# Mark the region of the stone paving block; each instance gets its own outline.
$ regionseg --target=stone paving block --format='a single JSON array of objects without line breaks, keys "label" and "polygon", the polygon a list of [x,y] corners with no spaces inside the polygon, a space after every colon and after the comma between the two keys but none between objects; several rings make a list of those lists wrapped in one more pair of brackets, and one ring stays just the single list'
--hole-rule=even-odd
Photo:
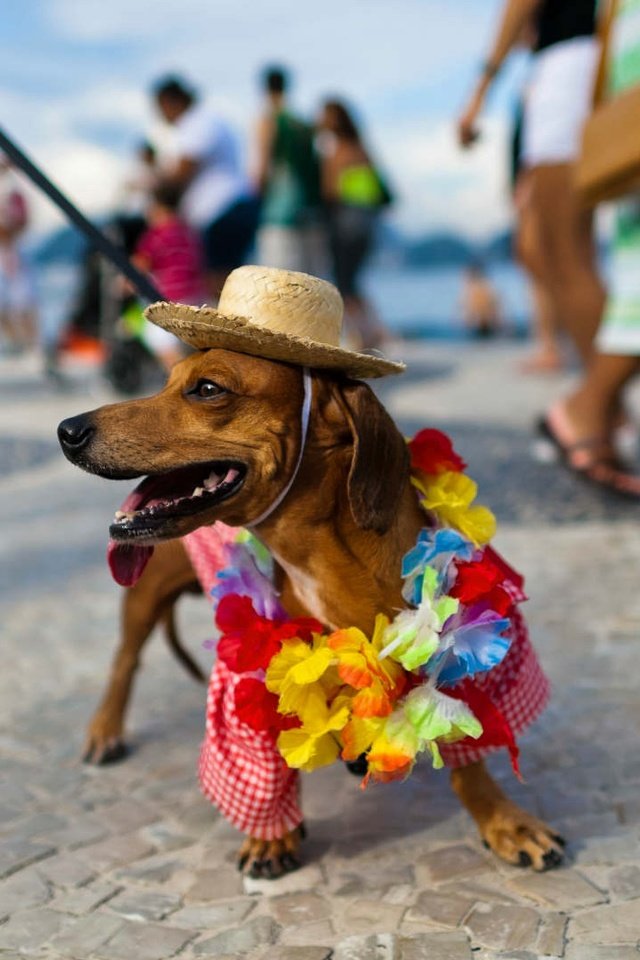
[{"label": "stone paving block", "polygon": [[153,849],[151,844],[135,834],[123,835],[108,838],[95,844],[83,848],[83,857],[95,870],[108,870],[131,863],[147,856]]},{"label": "stone paving block", "polygon": [[582,865],[617,864],[636,859],[638,842],[637,838],[631,830],[624,830],[611,835],[595,836],[582,839],[574,849],[573,855],[576,865]]},{"label": "stone paving block", "polygon": [[7,916],[16,910],[38,906],[47,903],[51,898],[51,891],[49,886],[36,871],[35,866],[11,875],[6,879],[0,882],[0,918]]},{"label": "stone paving block", "polygon": [[[254,879],[245,875],[242,877],[243,891],[250,895],[259,893],[268,896],[276,896],[287,893],[294,893],[306,890],[313,890],[324,883],[324,878],[319,866],[315,863],[303,865],[301,869],[272,880],[260,879]],[[240,875],[236,870],[236,877]]]},{"label": "stone paving block", "polygon": [[396,884],[388,888],[383,894],[381,898],[382,902],[386,903],[407,905],[415,900],[415,889],[413,884],[407,883],[405,884]]},{"label": "stone paving block", "polygon": [[100,808],[96,812],[111,832],[115,834],[124,833],[130,833],[161,819],[156,808],[136,800],[124,799]]},{"label": "stone paving block", "polygon": [[243,956],[262,946],[269,946],[277,941],[281,928],[270,917],[258,917],[239,927],[233,928],[220,933],[215,936],[196,943],[193,949],[196,956],[222,956],[226,954]]},{"label": "stone paving block", "polygon": [[582,912],[570,920],[568,931],[569,939],[578,941],[582,943],[601,944],[618,944],[637,943],[640,939],[640,899],[613,905],[605,905]]},{"label": "stone paving block", "polygon": [[83,813],[75,813],[67,826],[51,832],[47,839],[58,848],[74,849],[98,842],[106,836],[108,832],[104,824],[89,814]]},{"label": "stone paving block", "polygon": [[140,835],[150,842],[157,850],[165,852],[178,850],[190,845],[195,842],[202,839],[195,834],[186,833],[170,825],[163,822],[156,822],[142,828],[140,831]]},{"label": "stone paving block", "polygon": [[182,869],[182,861],[176,856],[169,856],[165,854],[161,854],[143,858],[138,862],[119,870],[116,875],[118,879],[139,881],[143,883],[165,883],[178,871]]},{"label": "stone paving block", "polygon": [[336,936],[333,924],[328,920],[321,920],[297,926],[284,928],[279,939],[278,944],[305,946],[334,943]]},{"label": "stone paving block", "polygon": [[640,898],[640,867],[633,865],[624,865],[613,869],[609,875],[608,881],[611,894],[617,899],[621,899],[625,900],[629,899]]},{"label": "stone paving block", "polygon": [[287,894],[270,899],[269,909],[277,921],[284,926],[295,926],[305,923],[325,919],[331,916],[331,906],[327,900],[316,894],[302,892],[295,894]]},{"label": "stone paving block", "polygon": [[95,950],[96,956],[103,960],[154,960],[164,960],[175,955],[192,939],[196,936],[196,931],[177,929],[167,925],[126,921],[115,934]]},{"label": "stone paving block", "polygon": [[436,891],[422,891],[415,904],[405,913],[405,920],[410,922],[423,921],[429,921],[443,926],[454,927],[459,925],[475,903],[475,898],[471,898],[459,896],[452,892],[443,893]]},{"label": "stone paving block", "polygon": [[448,934],[434,933],[413,938],[402,937],[397,941],[398,951],[398,960],[471,960],[475,955],[471,951],[467,938],[462,934]]},{"label": "stone paving block", "polygon": [[569,868],[554,872],[547,872],[540,874],[530,873],[521,879],[512,881],[508,886],[516,892],[544,904],[563,910],[584,906],[588,906],[605,901],[606,896],[585,879],[575,870]]},{"label": "stone paving block", "polygon": [[51,845],[17,837],[16,838],[0,841],[0,878],[5,877],[55,852],[55,849]]},{"label": "stone paving block", "polygon": [[340,941],[335,948],[331,960],[390,960],[396,960],[398,938],[390,933],[381,935],[371,934],[369,935],[358,935],[350,936]]},{"label": "stone paving block", "polygon": [[[185,895],[185,901],[204,902],[229,898],[243,893],[245,889],[242,876],[236,868],[224,866],[217,870],[206,870],[194,872],[193,881]],[[266,881],[266,883],[275,883],[278,881]],[[248,890],[247,892],[261,892]]]},{"label": "stone paving block", "polygon": [[636,946],[595,946],[591,945],[570,943],[567,947],[563,960],[638,960],[639,952]]},{"label": "stone paving block", "polygon": [[122,892],[109,901],[109,909],[121,915],[130,920],[141,921],[161,920],[177,909],[181,903],[181,899],[178,895],[154,891],[136,890],[129,889]]},{"label": "stone paving block", "polygon": [[557,914],[547,914],[543,915],[541,924],[535,946],[537,953],[547,956],[562,957],[564,953],[566,937],[567,920],[567,916],[559,913]]},{"label": "stone paving block", "polygon": [[470,932],[473,939],[482,945],[505,950],[526,949],[533,945],[536,937],[539,923],[539,914],[531,908],[514,905],[478,904],[465,920],[465,928]]},{"label": "stone paving block", "polygon": [[57,830],[63,829],[67,827],[69,822],[67,818],[56,814],[45,811],[40,811],[29,816],[12,825],[12,834],[19,836],[23,839],[29,839],[45,841],[49,841],[49,837]]},{"label": "stone paving block", "polygon": [[406,908],[401,905],[385,904],[375,900],[355,900],[344,905],[340,922],[341,929],[357,934],[364,933],[395,933]]},{"label": "stone paving block", "polygon": [[321,946],[295,946],[277,945],[260,954],[258,960],[332,960],[333,948]]},{"label": "stone paving block", "polygon": [[80,857],[74,854],[63,853],[48,858],[38,864],[35,868],[40,875],[57,886],[80,886],[90,881],[94,877],[93,869]]},{"label": "stone paving block", "polygon": [[51,948],[67,960],[86,960],[91,955],[95,953],[123,926],[124,921],[120,918],[102,913],[93,913],[80,918],[51,940]]},{"label": "stone paving block", "polygon": [[209,905],[183,907],[171,915],[171,922],[173,926],[194,928],[212,931],[220,927],[225,927],[240,923],[246,918],[256,905],[255,901],[246,897],[236,900],[222,901]]},{"label": "stone paving block", "polygon": [[441,883],[452,879],[491,870],[491,866],[486,858],[467,845],[458,844],[436,850],[420,857],[415,862],[415,872],[419,884]]},{"label": "stone paving block", "polygon": [[51,904],[52,908],[72,915],[79,916],[89,913],[108,901],[119,892],[120,888],[109,882],[101,880],[96,880],[82,887],[70,890],[56,897]]},{"label": "stone paving block", "polygon": [[63,926],[67,921],[62,915],[49,909],[40,908],[26,911],[20,911],[11,916],[8,921],[0,926],[0,954],[12,950],[21,951],[32,951],[49,941]]}]

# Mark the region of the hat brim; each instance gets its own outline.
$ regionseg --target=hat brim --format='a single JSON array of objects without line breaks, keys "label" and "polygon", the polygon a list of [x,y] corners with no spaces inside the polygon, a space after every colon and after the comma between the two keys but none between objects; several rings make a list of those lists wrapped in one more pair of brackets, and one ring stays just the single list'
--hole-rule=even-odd
[{"label": "hat brim", "polygon": [[175,335],[184,342],[198,349],[219,348],[259,357],[296,364],[312,368],[341,370],[351,377],[366,379],[401,373],[407,368],[402,363],[325,344],[309,339],[286,334],[257,325],[250,318],[226,315],[210,307],[197,307],[158,301],[146,308],[145,315],[151,322]]}]

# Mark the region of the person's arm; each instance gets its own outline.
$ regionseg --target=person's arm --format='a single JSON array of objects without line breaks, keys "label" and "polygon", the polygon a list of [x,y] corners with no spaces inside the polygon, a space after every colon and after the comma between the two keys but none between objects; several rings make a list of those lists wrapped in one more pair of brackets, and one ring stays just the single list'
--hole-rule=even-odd
[{"label": "person's arm", "polygon": [[476,85],[458,121],[457,127],[459,144],[463,147],[469,147],[477,138],[477,121],[482,109],[486,95],[495,77],[507,56],[519,40],[542,0],[507,0],[502,11],[495,38]]}]

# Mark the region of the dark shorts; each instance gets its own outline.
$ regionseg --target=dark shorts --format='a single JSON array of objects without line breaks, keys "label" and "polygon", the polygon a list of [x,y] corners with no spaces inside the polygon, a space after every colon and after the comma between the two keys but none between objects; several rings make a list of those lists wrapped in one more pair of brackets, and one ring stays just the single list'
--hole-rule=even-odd
[{"label": "dark shorts", "polygon": [[359,296],[358,276],[373,247],[377,216],[375,210],[339,204],[331,207],[328,214],[329,245],[332,263],[334,281],[343,297]]},{"label": "dark shorts", "polygon": [[259,199],[248,197],[237,201],[218,218],[202,230],[202,238],[206,268],[210,271],[224,270],[229,271],[243,264],[246,259],[254,240],[259,218]]}]

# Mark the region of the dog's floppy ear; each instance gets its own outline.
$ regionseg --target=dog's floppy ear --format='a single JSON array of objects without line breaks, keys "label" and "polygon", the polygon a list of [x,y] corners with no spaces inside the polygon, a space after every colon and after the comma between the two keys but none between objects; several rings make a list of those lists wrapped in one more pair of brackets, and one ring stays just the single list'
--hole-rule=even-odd
[{"label": "dog's floppy ear", "polygon": [[336,400],[344,413],[352,435],[353,443],[353,453],[348,479],[348,496],[353,518],[361,529],[383,533],[388,530],[398,507],[402,489],[409,472],[409,456],[405,442],[390,416],[366,383],[344,379],[335,382],[333,391]]}]

